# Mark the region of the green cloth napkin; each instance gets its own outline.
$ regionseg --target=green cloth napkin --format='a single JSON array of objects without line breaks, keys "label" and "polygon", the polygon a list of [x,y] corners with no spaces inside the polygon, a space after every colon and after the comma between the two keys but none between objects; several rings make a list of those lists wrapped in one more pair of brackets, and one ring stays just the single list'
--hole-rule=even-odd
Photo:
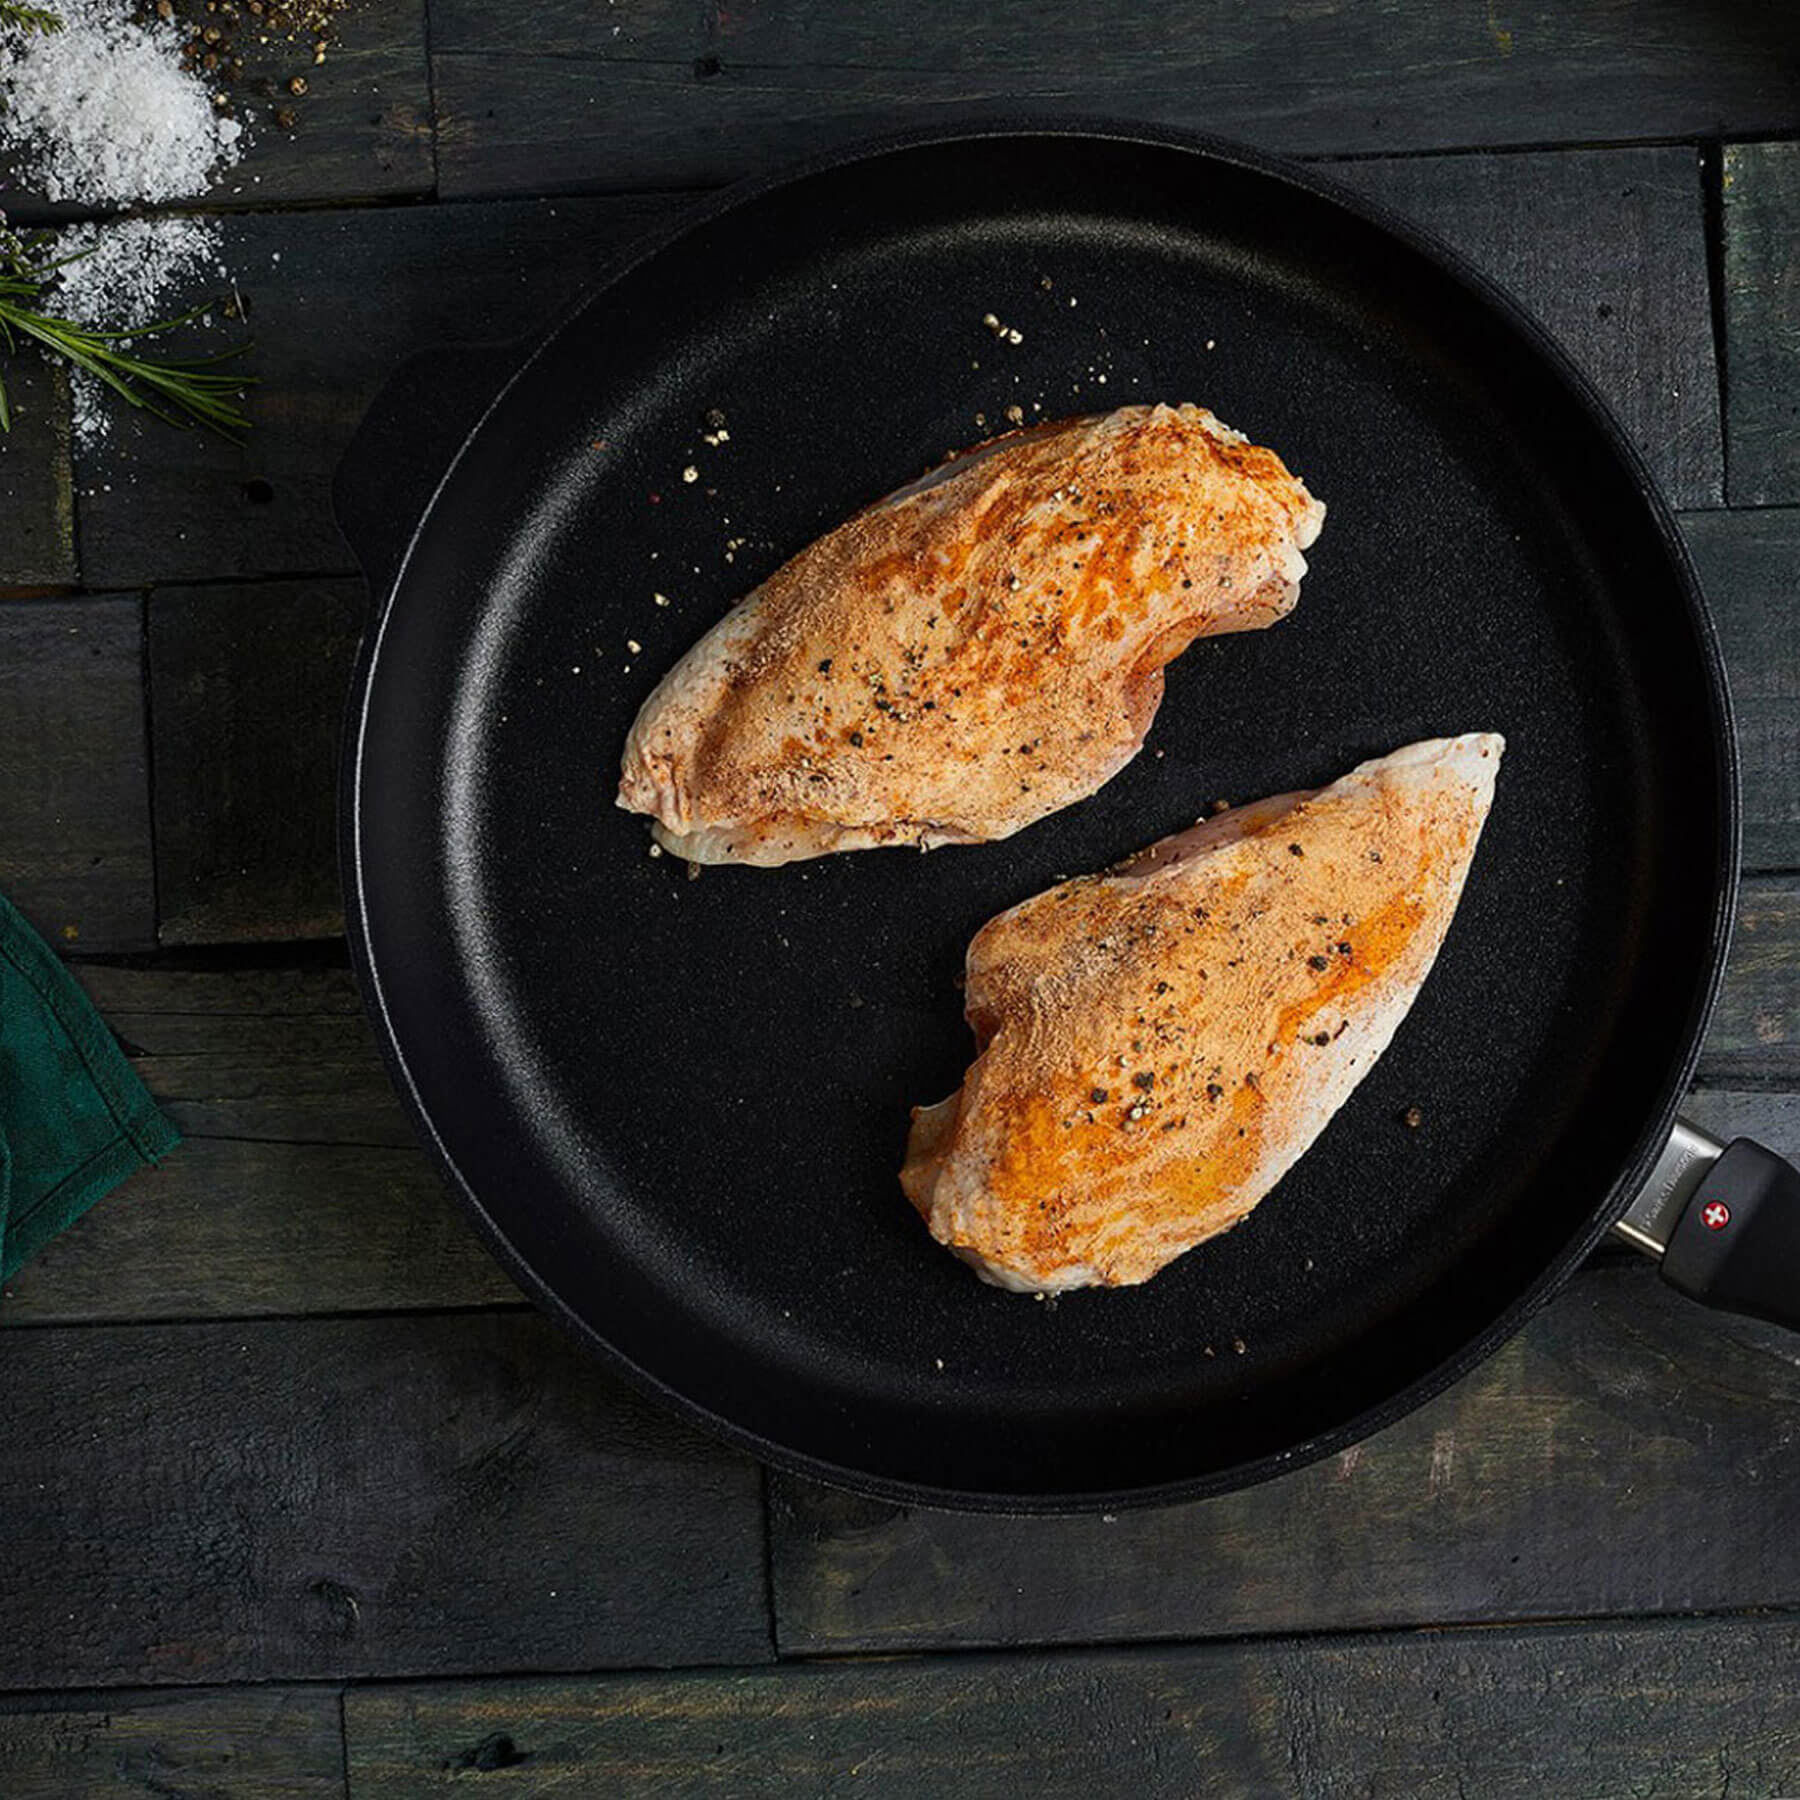
[{"label": "green cloth napkin", "polygon": [[59,960],[10,903],[0,896],[0,1281],[7,1278],[132,1171],[159,1160],[179,1142],[179,1135],[157,1108],[89,1000]]}]

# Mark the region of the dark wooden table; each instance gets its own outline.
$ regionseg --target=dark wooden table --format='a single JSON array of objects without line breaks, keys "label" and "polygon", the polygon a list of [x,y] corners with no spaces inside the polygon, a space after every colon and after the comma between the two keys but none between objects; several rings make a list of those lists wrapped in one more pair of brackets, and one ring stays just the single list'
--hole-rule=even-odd
[{"label": "dark wooden table", "polygon": [[[346,968],[330,840],[336,723],[366,596],[326,506],[332,465],[369,395],[410,348],[522,332],[553,317],[606,257],[698,189],[855,135],[1012,107],[1193,124],[1315,159],[1460,245],[1551,326],[1608,392],[1680,513],[1727,645],[1739,709],[1749,831],[1736,954],[1691,1107],[1698,1120],[1800,1153],[1800,142],[1800,23],[1785,5],[1692,0],[1133,1],[1123,8],[767,0],[360,0],[287,133],[269,131],[214,198],[257,344],[248,447],[124,425],[101,451],[72,454],[61,378],[26,367],[19,426],[0,458],[0,882],[65,952],[188,1140],[20,1274],[0,1301],[0,1795],[805,1793],[809,1794],[1775,1795],[1800,1785],[1800,1339],[1687,1307],[1627,1255],[1604,1256],[1501,1355],[1421,1413],[1336,1459],[1239,1497],[1123,1518],[1022,1522],[907,1512],[771,1473],[655,1413],[575,1356],[490,1265],[416,1151],[375,1059]],[[296,56],[277,44],[251,63],[278,80]]]}]

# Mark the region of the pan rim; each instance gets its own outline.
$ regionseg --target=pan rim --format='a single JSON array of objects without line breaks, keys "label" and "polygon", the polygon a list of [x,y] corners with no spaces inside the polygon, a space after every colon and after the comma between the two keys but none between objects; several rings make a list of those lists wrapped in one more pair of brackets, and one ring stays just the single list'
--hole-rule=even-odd
[{"label": "pan rim", "polygon": [[[1076,1515],[1153,1508],[1243,1489],[1363,1441],[1440,1394],[1494,1353],[1570,1280],[1629,1204],[1667,1137],[1691,1080],[1725,971],[1740,884],[1741,790],[1733,709],[1719,641],[1685,541],[1644,459],[1592,382],[1558,341],[1503,288],[1438,238],[1317,170],[1205,134],[1108,118],[1038,119],[1028,114],[887,134],[816,155],[710,194],[615,257],[558,320],[539,336],[457,446],[419,515],[362,639],[350,688],[340,756],[338,846],[351,962],[383,1059],[416,1132],[488,1250],[538,1308],[613,1373],[708,1433],[776,1468],[881,1500],[957,1512],[1017,1515]],[[1683,1029],[1684,1049],[1664,1076],[1632,1154],[1578,1229],[1550,1256],[1534,1279],[1480,1331],[1423,1375],[1334,1427],[1288,1448],[1195,1476],[1119,1489],[989,1491],[883,1476],[815,1456],[736,1423],[681,1391],[629,1356],[551,1287],[517,1250],[457,1166],[412,1078],[389,1008],[371,939],[362,855],[364,751],[375,676],[392,612],[417,548],[467,450],[515,388],[597,298],[696,230],[739,207],[828,172],[917,150],[998,139],[1025,141],[1046,138],[1122,143],[1171,152],[1244,171],[1329,203],[1407,246],[1468,290],[1475,301],[1511,329],[1572,398],[1611,452],[1643,503],[1698,644],[1716,772],[1713,902],[1704,979],[1696,988]]]}]

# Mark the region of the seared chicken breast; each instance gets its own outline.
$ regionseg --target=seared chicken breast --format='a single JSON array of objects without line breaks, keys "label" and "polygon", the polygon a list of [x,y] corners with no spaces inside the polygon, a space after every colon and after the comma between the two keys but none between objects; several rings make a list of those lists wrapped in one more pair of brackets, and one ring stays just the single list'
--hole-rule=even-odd
[{"label": "seared chicken breast", "polygon": [[1195,405],[1154,405],[1048,424],[987,442],[859,514],[790,560],[698,642],[659,684],[641,711],[625,748],[617,804],[652,816],[660,845],[692,861],[769,864],[894,843],[928,847],[999,839],[1095,791],[1137,753],[1162,698],[1164,666],[1198,637],[1265,627],[1290,611],[1325,510],[1279,460]]},{"label": "seared chicken breast", "polygon": [[966,958],[966,1013],[980,1050],[957,1095],[916,1111],[901,1183],[936,1238],[993,1283],[1025,1291],[1137,1283],[1246,1216],[1305,1152],[1385,1049],[1429,974],[1457,906],[1491,800],[1504,740],[1481,734],[1417,743],[1359,767],[1326,788],[1261,800],[1161,841],[1110,873],[1068,881],[997,916],[975,936]]}]

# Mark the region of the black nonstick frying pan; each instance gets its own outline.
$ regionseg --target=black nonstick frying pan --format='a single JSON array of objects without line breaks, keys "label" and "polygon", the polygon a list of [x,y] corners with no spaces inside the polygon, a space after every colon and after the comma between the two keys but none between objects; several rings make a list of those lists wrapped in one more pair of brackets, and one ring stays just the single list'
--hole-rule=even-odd
[{"label": "black nonstick frying pan", "polygon": [[[1569,362],[1504,298],[1444,251],[1314,177],[1218,144],[1117,128],[977,131],[892,143],[730,192],[606,277],[528,357],[448,352],[410,368],[376,407],[339,475],[339,510],[378,600],[353,693],[341,808],[350,939],[377,1033],[418,1127],[498,1256],[550,1313],[636,1382],[762,1457],[858,1489],[941,1504],[1022,1511],[1123,1507],[1241,1486],[1369,1433],[1453,1380],[1515,1330],[1624,1214],[1685,1286],[1764,1313],[1798,1315],[1795,1175],[1766,1152],[1670,1134],[1722,968],[1737,874],[1737,780],[1721,661],[1678,538],[1637,457]],[[1198,400],[1284,457],[1331,509],[1297,612],[1270,631],[1199,643],[1174,665],[1147,752],[1096,797],[995,846],[849,855],[781,869],[687,871],[611,801],[625,731],[656,680],[738,595],[846,514],[1005,423],[1152,399]],[[1230,800],[1316,785],[1414,738],[1496,728],[1510,744],[1477,862],[1439,965],[1387,1054],[1303,1161],[1244,1224],[1141,1287],[1040,1301],[987,1288],[930,1240],[896,1185],[911,1106],[949,1093],[970,1057],[956,980],[968,938],[992,914],[1070,873],[1100,868]]]}]

